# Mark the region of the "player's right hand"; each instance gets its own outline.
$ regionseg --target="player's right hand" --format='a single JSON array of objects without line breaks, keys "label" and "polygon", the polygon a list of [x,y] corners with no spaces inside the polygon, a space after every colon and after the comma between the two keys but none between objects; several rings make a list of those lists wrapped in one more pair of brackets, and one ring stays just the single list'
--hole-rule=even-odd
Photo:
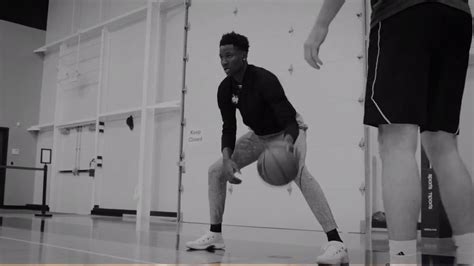
[{"label": "player's right hand", "polygon": [[234,184],[239,184],[243,181],[242,180],[238,178],[233,174],[236,173],[240,173],[240,170],[237,165],[233,160],[229,159],[224,159],[223,162],[223,174],[229,183]]},{"label": "player's right hand", "polygon": [[310,33],[306,40],[304,44],[304,57],[307,63],[314,68],[320,69],[323,63],[319,57],[319,51],[321,46],[325,40],[328,33],[328,28],[326,27],[315,26]]}]

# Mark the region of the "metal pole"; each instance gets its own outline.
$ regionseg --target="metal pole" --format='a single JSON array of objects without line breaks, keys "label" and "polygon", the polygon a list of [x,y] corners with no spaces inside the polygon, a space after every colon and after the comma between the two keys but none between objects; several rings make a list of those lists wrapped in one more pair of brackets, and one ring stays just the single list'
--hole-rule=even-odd
[{"label": "metal pole", "polygon": [[[371,156],[371,146],[370,129],[364,125],[365,152],[364,150],[365,172],[365,245],[368,252],[366,254],[366,262],[372,263],[372,256],[371,258],[372,250],[372,225],[373,197],[372,172],[377,170],[375,169],[371,169],[372,165]],[[364,61],[364,74],[366,78],[368,74],[368,49],[370,29],[369,28],[369,23],[370,23],[368,15],[369,9],[369,4],[368,0],[363,0],[363,16],[364,20],[363,29],[364,37],[363,35],[365,60]]]},{"label": "metal pole", "polygon": [[12,166],[0,165],[0,169],[4,168],[6,169],[10,169],[27,170],[37,170],[41,171],[45,170],[42,168],[28,167],[16,166]]},{"label": "metal pole", "polygon": [[42,215],[44,215],[46,211],[46,199],[47,177],[48,168],[46,164],[44,165],[43,178],[43,184],[42,201]]},{"label": "metal pole", "polygon": [[182,175],[184,171],[184,157],[183,144],[185,121],[185,105],[186,83],[186,67],[188,59],[187,52],[187,43],[189,27],[189,8],[191,5],[191,0],[185,0],[185,10],[184,33],[183,58],[182,86],[181,101],[181,121],[180,136],[179,159],[179,167],[178,190],[178,195],[177,218],[177,229],[179,234],[180,223],[181,221],[181,204],[182,182]]},{"label": "metal pole", "polygon": [[50,214],[46,214],[46,196],[47,182],[47,178],[48,168],[47,164],[44,164],[43,171],[43,186],[42,201],[41,214],[35,214],[35,216],[40,217],[52,217],[52,215]]}]

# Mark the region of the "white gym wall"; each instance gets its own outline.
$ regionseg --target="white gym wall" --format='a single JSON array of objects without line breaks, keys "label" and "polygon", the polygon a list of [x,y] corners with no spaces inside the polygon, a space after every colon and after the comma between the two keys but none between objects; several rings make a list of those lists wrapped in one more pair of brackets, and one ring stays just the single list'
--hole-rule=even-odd
[{"label": "white gym wall", "polygon": [[[182,50],[182,40],[177,44],[172,42],[178,27],[182,29],[183,20],[175,21],[172,26],[167,26],[167,20],[173,20],[175,10],[183,10],[172,6],[170,11],[163,11],[161,17],[157,15],[157,4],[147,9],[147,1],[114,0],[90,1],[50,1],[46,45],[35,51],[44,57],[44,73],[39,126],[32,128],[38,131],[39,140],[52,136],[54,165],[49,187],[50,205],[54,211],[89,214],[94,205],[108,209],[136,210],[141,188],[140,168],[151,166],[141,163],[141,155],[146,153],[156,158],[152,165],[152,198],[151,210],[176,212],[177,204],[177,167],[179,131],[179,105],[181,57],[170,58],[169,51]],[[153,115],[154,123],[145,126],[150,142],[144,143],[152,148],[141,146],[142,118],[143,110]],[[104,166],[96,167],[95,178],[89,177],[88,173],[58,173],[62,170],[89,169],[89,163],[93,158]],[[153,45],[147,55],[154,57],[148,67],[144,64],[146,54],[146,38],[150,31]],[[130,130],[125,121],[128,116],[133,116],[134,129]],[[150,29],[147,24],[147,13],[150,9],[153,19]],[[145,84],[145,69],[151,72],[150,82]],[[143,86],[148,86],[148,98],[143,100]],[[45,145],[39,141],[38,150]],[[98,133],[98,128],[104,128],[104,132]],[[96,156],[102,156],[103,160],[99,162]]]},{"label": "white gym wall", "polygon": [[[167,111],[160,111],[159,103],[169,104],[179,100],[181,92],[183,45],[184,6],[161,12],[160,19],[152,19],[152,39],[150,77],[147,89],[143,90],[146,54],[145,46],[147,33],[146,12],[141,12],[131,20],[81,40],[78,53],[77,37],[64,45],[57,45],[43,53],[43,79],[37,148],[54,147],[54,170],[50,179],[49,204],[54,211],[89,213],[93,206],[116,209],[136,209],[141,188],[140,171],[152,165],[150,210],[175,212],[177,208],[179,137],[179,111],[174,107]],[[365,179],[364,150],[359,146],[364,135],[362,123],[363,107],[359,100],[365,87],[364,18],[364,0],[348,0],[332,25],[330,34],[321,52],[324,68],[318,71],[309,67],[304,60],[302,46],[322,2],[309,0],[193,0],[189,17],[191,25],[188,42],[189,61],[187,66],[186,125],[184,135],[186,172],[183,176],[182,211],[185,222],[208,222],[207,169],[220,155],[221,119],[216,100],[217,86],[224,76],[218,57],[218,45],[222,34],[234,30],[247,36],[250,42],[249,62],[267,69],[277,75],[290,100],[309,126],[307,165],[324,190],[340,228],[346,232],[362,232],[365,216],[364,183]],[[258,179],[255,164],[243,170],[243,184],[229,187],[224,224],[321,230],[296,185],[282,188],[271,188]],[[88,28],[146,6],[146,0],[50,0],[46,45],[50,44]],[[474,135],[472,82],[474,77],[470,67],[461,120],[460,150],[471,172],[474,163],[472,139]],[[80,148],[78,168],[88,168],[89,161],[97,155],[103,156],[103,168],[96,168],[96,178],[90,178],[86,172],[79,175],[59,174],[58,170],[74,168],[76,159],[76,147]],[[104,133],[89,130],[87,125],[105,121]],[[35,182],[35,204],[40,202],[42,181]],[[76,130],[72,128],[67,135],[59,129],[82,125],[79,144]],[[134,131],[130,130],[124,121],[131,114],[134,118]],[[140,115],[150,112],[155,122],[142,121]],[[152,162],[139,161],[144,154],[152,154]],[[370,138],[371,150],[376,153],[376,138]],[[238,136],[246,132],[246,127],[240,122]],[[76,66],[81,74],[78,80],[73,80]],[[381,206],[381,199],[376,197],[373,206]],[[153,140],[141,147],[141,139]],[[148,97],[143,101],[143,92],[148,90]],[[374,177],[381,178],[377,167]]]}]

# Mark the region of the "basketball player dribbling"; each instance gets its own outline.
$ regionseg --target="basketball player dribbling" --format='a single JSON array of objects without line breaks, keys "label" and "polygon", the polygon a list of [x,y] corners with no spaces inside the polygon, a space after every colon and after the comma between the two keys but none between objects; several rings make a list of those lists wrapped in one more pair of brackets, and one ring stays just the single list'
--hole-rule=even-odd
[{"label": "basketball player dribbling", "polygon": [[[249,46],[248,40],[245,36],[232,32],[223,35],[220,44],[220,57],[222,66],[227,76],[219,86],[217,96],[219,106],[223,121],[221,147],[222,157],[209,168],[208,177],[208,186],[210,213],[210,230],[201,237],[194,241],[187,242],[186,246],[191,249],[206,249],[210,248],[221,249],[225,247],[222,235],[222,224],[225,204],[227,183],[238,184],[243,182],[233,174],[244,167],[258,160],[259,155],[264,151],[266,144],[276,140],[285,140],[294,152],[299,162],[299,173],[294,181],[300,189],[310,208],[326,234],[328,241],[322,248],[322,254],[316,258],[316,262],[326,264],[349,263],[347,250],[337,231],[337,226],[325,196],[319,184],[309,171],[305,165],[306,147],[306,133],[307,127],[300,116],[289,102],[277,77],[266,69],[248,64],[247,57]],[[236,112],[238,108],[245,124],[249,127],[250,131],[242,136],[236,142]]]}]

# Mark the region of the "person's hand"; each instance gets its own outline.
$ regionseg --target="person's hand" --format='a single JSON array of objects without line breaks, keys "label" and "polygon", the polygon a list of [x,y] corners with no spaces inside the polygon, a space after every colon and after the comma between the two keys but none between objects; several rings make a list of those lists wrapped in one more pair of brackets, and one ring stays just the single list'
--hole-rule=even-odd
[{"label": "person's hand", "polygon": [[316,25],[311,32],[308,37],[304,44],[304,57],[307,63],[313,67],[313,68],[320,69],[323,63],[319,57],[319,51],[320,47],[325,40],[328,33],[328,27],[320,26]]},{"label": "person's hand", "polygon": [[223,159],[223,174],[229,183],[234,184],[239,184],[243,181],[242,180],[238,178],[233,174],[236,173],[240,173],[240,171],[236,163],[230,159]]}]

